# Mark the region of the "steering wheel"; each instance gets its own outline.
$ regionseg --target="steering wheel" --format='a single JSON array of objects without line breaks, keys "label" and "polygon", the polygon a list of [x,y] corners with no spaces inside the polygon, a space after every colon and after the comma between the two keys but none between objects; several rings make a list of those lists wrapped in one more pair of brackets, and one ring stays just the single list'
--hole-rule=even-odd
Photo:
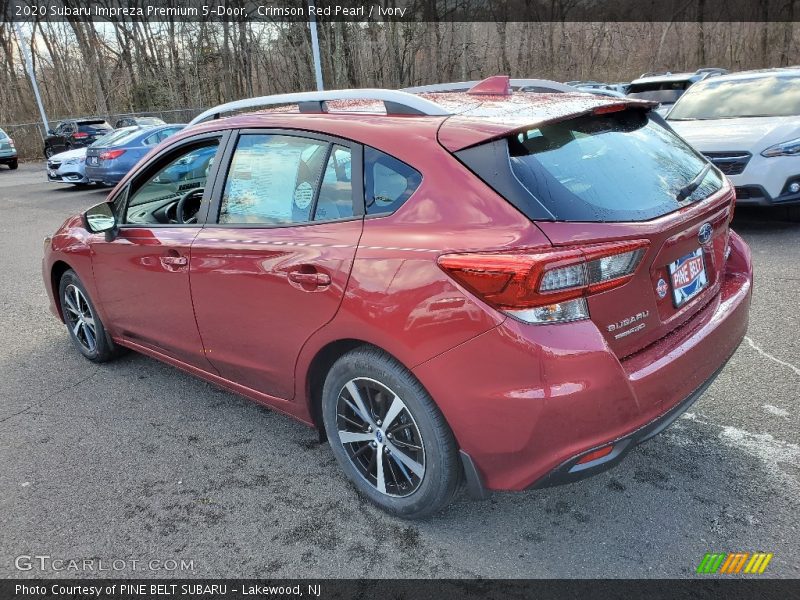
[{"label": "steering wheel", "polygon": [[194,212],[194,214],[187,218],[185,212],[188,201],[199,194],[200,196],[200,202],[202,199],[202,195],[204,191],[204,187],[198,187],[190,190],[182,195],[177,202],[175,217],[178,223],[187,224],[192,224],[197,222],[197,213],[199,210],[199,203],[198,206],[198,210]]}]

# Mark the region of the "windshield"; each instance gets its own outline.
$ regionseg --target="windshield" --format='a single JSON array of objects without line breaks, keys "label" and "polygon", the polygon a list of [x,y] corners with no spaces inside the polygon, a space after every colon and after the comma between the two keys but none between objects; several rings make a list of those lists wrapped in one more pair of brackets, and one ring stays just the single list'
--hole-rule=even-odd
[{"label": "windshield", "polygon": [[509,153],[513,172],[526,189],[558,220],[575,221],[635,221],[648,220],[678,209],[687,202],[700,200],[720,189],[723,181],[715,169],[710,169],[698,186],[683,202],[680,198],[681,191],[701,173],[708,162],[672,131],[658,124],[642,111],[630,110],[601,116],[587,116],[529,130],[508,139]]},{"label": "windshield", "polygon": [[682,96],[669,115],[669,120],[700,120],[763,116],[771,117],[800,115],[800,76],[774,75],[747,79],[713,80],[694,86]]},{"label": "windshield", "polygon": [[128,127],[115,130],[101,137],[91,144],[91,147],[100,147],[109,145],[112,143],[122,139],[138,131],[139,127]]}]

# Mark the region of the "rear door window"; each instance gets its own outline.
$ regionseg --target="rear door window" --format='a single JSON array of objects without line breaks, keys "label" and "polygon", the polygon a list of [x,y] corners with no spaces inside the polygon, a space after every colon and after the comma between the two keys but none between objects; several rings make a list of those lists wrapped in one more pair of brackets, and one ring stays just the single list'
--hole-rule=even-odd
[{"label": "rear door window", "polygon": [[365,178],[366,210],[367,215],[388,214],[400,208],[419,186],[422,180],[422,175],[412,167],[389,155],[370,147],[364,147]]},{"label": "rear door window", "polygon": [[608,222],[648,220],[676,210],[687,203],[699,200],[720,189],[724,181],[715,169],[710,169],[697,189],[685,200],[679,201],[679,192],[701,173],[707,161],[672,131],[654,121],[644,111],[631,110],[598,116],[587,116],[524,131],[507,139],[512,173],[526,191],[550,212],[556,220]]},{"label": "rear door window", "polygon": [[313,219],[317,221],[335,220],[353,216],[352,165],[351,149],[338,145],[333,145],[331,149],[320,187]]}]

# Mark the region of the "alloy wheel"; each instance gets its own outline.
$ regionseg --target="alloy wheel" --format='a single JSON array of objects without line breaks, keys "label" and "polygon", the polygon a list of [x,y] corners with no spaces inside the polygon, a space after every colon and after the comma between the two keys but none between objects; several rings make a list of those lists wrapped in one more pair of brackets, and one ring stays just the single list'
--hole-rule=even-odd
[{"label": "alloy wheel", "polygon": [[64,290],[64,299],[65,315],[69,328],[80,345],[89,353],[95,353],[97,346],[97,333],[95,317],[83,292],[73,284],[68,284]]},{"label": "alloy wheel", "polygon": [[422,483],[426,469],[424,444],[417,424],[402,399],[380,382],[367,378],[355,378],[346,383],[339,393],[337,404],[337,427],[339,440],[352,464],[360,475],[381,493],[389,496],[404,497],[413,494]]}]

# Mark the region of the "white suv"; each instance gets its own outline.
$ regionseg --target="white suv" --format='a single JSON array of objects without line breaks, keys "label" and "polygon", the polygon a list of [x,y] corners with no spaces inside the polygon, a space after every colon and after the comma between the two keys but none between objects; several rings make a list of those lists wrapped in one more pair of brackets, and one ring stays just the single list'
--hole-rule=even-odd
[{"label": "white suv", "polygon": [[736,189],[737,205],[788,206],[791,220],[800,219],[800,68],[780,68],[718,76],[695,84],[679,99],[667,116],[668,123],[730,178]]}]

